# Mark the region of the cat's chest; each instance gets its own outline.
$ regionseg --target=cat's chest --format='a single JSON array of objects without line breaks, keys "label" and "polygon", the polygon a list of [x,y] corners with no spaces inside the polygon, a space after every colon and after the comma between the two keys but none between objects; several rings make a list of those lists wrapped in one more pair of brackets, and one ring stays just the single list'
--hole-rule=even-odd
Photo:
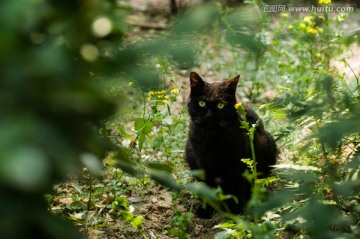
[{"label": "cat's chest", "polygon": [[189,139],[196,154],[200,162],[208,162],[218,163],[224,161],[236,161],[243,157],[247,150],[246,140],[245,137],[246,137],[241,130],[237,128],[232,130],[224,131],[213,129],[193,129],[192,134]]},{"label": "cat's chest", "polygon": [[204,146],[208,147],[213,146],[217,146],[218,149],[222,148],[226,148],[230,147],[235,146],[239,143],[239,140],[241,136],[240,132],[236,130],[227,131],[215,130],[210,128],[208,129],[202,129],[194,130],[192,137],[192,140],[198,144]]}]

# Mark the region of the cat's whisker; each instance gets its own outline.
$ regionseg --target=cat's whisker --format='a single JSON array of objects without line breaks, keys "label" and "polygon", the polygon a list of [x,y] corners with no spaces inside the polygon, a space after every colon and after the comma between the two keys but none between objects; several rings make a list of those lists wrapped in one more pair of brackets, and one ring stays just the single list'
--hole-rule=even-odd
[{"label": "cat's whisker", "polygon": [[228,132],[232,134],[234,134],[234,132],[231,127],[228,126],[227,122],[223,121],[219,121],[219,125]]}]

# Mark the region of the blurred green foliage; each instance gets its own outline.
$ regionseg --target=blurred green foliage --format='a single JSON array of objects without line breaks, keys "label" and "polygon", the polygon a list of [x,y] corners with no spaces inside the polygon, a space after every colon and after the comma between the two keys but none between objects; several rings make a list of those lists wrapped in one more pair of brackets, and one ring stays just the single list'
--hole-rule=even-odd
[{"label": "blurred green foliage", "polygon": [[[273,126],[281,122],[276,133],[282,146],[297,154],[290,159],[294,165],[280,167],[278,171],[284,187],[271,196],[267,202],[256,207],[261,218],[257,224],[247,217],[229,216],[229,221],[218,226],[225,231],[217,235],[221,238],[236,236],[270,238],[275,234],[280,238],[281,232],[290,227],[295,227],[299,234],[308,234],[316,238],[334,238],[341,235],[345,238],[353,238],[360,235],[357,225],[360,220],[359,199],[359,137],[360,97],[359,76],[355,74],[351,85],[340,74],[329,69],[330,60],[343,50],[343,43],[356,42],[358,31],[346,38],[339,37],[340,33],[331,31],[329,16],[324,15],[323,32],[313,27],[315,17],[292,21],[284,14],[270,39],[268,32],[270,18],[255,5],[250,4],[244,9],[227,9],[219,5],[207,4],[191,9],[172,23],[171,30],[160,37],[145,41],[127,42],[125,37],[128,27],[125,19],[128,9],[114,0],[71,0],[9,0],[0,2],[0,121],[0,238],[9,239],[32,238],[80,238],[80,233],[65,222],[49,214],[43,194],[51,191],[54,183],[85,167],[97,175],[102,175],[99,159],[113,146],[107,136],[105,122],[121,104],[122,98],[107,94],[104,84],[114,78],[132,78],[139,82],[140,88],[155,88],[160,84],[159,75],[146,60],[148,56],[167,56],[158,61],[167,75],[166,63],[175,65],[180,69],[187,69],[198,63],[199,54],[212,54],[204,51],[198,43],[203,34],[210,33],[217,43],[231,44],[231,70],[228,64],[226,72],[248,70],[249,79],[242,82],[244,88],[250,81],[257,98],[268,85],[282,85],[271,103],[264,106],[274,115]],[[173,176],[172,164],[176,164],[172,149],[166,140],[182,120],[181,115],[176,120],[170,111],[170,105],[162,99],[144,99],[144,108],[149,106],[150,110],[134,120],[134,133],[127,135],[124,125],[118,124],[121,140],[136,136],[126,152],[130,158],[124,157],[124,151],[112,154],[117,166],[144,183],[150,178],[177,192],[185,190],[201,197],[218,210],[219,193],[199,183],[179,183],[183,178]],[[116,209],[127,209],[120,215],[136,228],[141,228],[142,217],[135,217],[130,211],[126,197],[117,195],[112,206]],[[144,162],[141,155],[151,139],[153,152],[163,151],[169,163]],[[191,214],[179,215],[172,222],[180,229],[175,233],[187,237],[185,230],[191,219]],[[176,100],[175,93],[166,90],[171,102]],[[219,70],[226,64],[212,64],[212,70]],[[301,139],[304,128],[311,132]],[[170,116],[175,121],[171,124],[166,121]],[[335,20],[339,26],[344,17]],[[215,58],[223,59],[219,53]]]},{"label": "blurred green foliage", "polygon": [[[94,44],[99,40],[94,36],[91,25],[95,18],[104,14],[113,13],[114,2],[88,1],[1,1],[0,6],[0,20],[2,24],[0,31],[0,79],[0,152],[0,224],[1,238],[7,239],[26,238],[79,238],[79,232],[47,212],[47,208],[43,194],[50,191],[54,182],[65,178],[67,174],[77,172],[83,163],[88,166],[95,157],[101,156],[106,148],[106,142],[97,135],[99,121],[113,113],[116,107],[116,102],[106,96],[90,73],[95,63],[87,60],[82,51],[84,45]],[[121,41],[123,32],[114,30],[114,39]]]}]

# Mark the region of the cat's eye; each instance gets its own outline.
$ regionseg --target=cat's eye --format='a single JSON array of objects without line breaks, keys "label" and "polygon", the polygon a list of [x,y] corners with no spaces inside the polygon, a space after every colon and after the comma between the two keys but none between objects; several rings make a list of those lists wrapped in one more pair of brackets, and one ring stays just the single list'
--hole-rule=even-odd
[{"label": "cat's eye", "polygon": [[220,103],[217,104],[217,108],[219,109],[223,109],[225,105],[225,104],[220,102]]},{"label": "cat's eye", "polygon": [[206,106],[206,102],[204,101],[199,101],[199,106],[201,107],[205,107]]}]

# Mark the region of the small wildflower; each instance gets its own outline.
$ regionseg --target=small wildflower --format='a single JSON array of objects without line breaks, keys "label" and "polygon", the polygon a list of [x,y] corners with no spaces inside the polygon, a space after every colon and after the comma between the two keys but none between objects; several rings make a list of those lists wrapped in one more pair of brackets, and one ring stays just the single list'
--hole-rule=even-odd
[{"label": "small wildflower", "polygon": [[315,56],[317,58],[321,59],[321,54],[320,53],[316,53]]},{"label": "small wildflower", "polygon": [[134,82],[130,81],[129,83],[128,81],[128,86],[130,87],[134,85]]},{"label": "small wildflower", "polygon": [[241,102],[239,102],[234,105],[234,106],[238,114],[242,117],[246,117],[246,110],[244,106]]},{"label": "small wildflower", "polygon": [[346,14],[339,14],[335,17],[335,21],[339,23],[340,23],[346,20]]},{"label": "small wildflower", "polygon": [[289,16],[289,14],[287,13],[282,13],[280,14],[282,18],[283,16],[285,18]]},{"label": "small wildflower", "polygon": [[308,27],[306,30],[308,34],[309,33],[314,36],[318,33],[318,30],[317,29],[312,27]]},{"label": "small wildflower", "polygon": [[162,91],[149,91],[148,94],[148,98],[146,99],[150,100],[154,99],[161,100],[165,100],[166,102],[167,98],[168,100],[170,96],[166,94],[166,91],[164,90],[160,90]]},{"label": "small wildflower", "polygon": [[305,16],[304,19],[305,22],[309,24],[313,23],[312,22],[312,18],[314,17],[310,16]]},{"label": "small wildflower", "polygon": [[180,89],[174,88],[172,90],[171,88],[171,93],[175,94],[179,94],[180,91],[178,90]]},{"label": "small wildflower", "polygon": [[321,15],[317,17],[320,18],[318,19],[325,20],[325,17]]},{"label": "small wildflower", "polygon": [[240,107],[243,107],[242,103],[240,101],[238,104],[237,102],[234,106],[237,111]]},{"label": "small wildflower", "polygon": [[331,3],[331,0],[319,0],[318,3],[318,4],[322,4],[326,5]]},{"label": "small wildflower", "polygon": [[155,94],[154,91],[150,91],[149,90],[147,99],[150,100],[154,97]]},{"label": "small wildflower", "polygon": [[293,25],[289,25],[288,28],[288,30],[291,30],[295,27]]}]

